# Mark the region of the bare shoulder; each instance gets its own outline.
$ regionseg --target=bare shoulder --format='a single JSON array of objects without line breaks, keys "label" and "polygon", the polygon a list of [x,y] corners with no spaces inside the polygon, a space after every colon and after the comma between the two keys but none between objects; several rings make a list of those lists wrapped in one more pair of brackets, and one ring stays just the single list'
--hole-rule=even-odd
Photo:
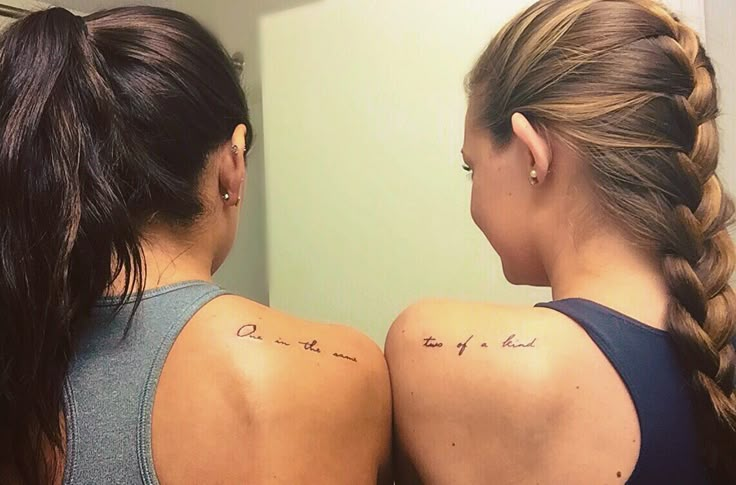
[{"label": "bare shoulder", "polygon": [[[353,372],[357,377],[351,380],[371,382],[384,380],[386,373],[386,365],[380,348],[375,342],[352,327],[340,324],[309,321],[289,315],[241,297],[227,296],[216,300],[202,310],[198,317],[207,323],[201,327],[207,333],[216,329],[218,342],[233,353],[240,360],[269,359],[271,365],[299,365],[295,372],[301,372],[317,378],[327,379],[338,376],[341,380],[346,378],[346,372]],[[321,373],[315,375],[313,371],[319,368]],[[264,376],[262,368],[259,375]]]},{"label": "bare shoulder", "polygon": [[[393,381],[420,375],[424,379],[410,379],[427,392],[427,387],[440,401],[449,404],[472,389],[472,394],[492,398],[495,404],[513,399],[515,405],[502,412],[524,412],[519,407],[518,392],[523,392],[530,405],[536,405],[537,398],[551,403],[559,394],[558,380],[565,375],[568,360],[564,358],[571,337],[564,331],[572,327],[566,323],[560,327],[566,318],[554,312],[543,309],[446,300],[426,300],[413,305],[400,314],[390,329],[386,343],[386,355]],[[431,382],[442,382],[441,390],[431,391]],[[476,401],[484,412],[488,408],[487,403]]]},{"label": "bare shoulder", "polygon": [[386,354],[391,376],[396,433],[398,485],[421,482],[484,484],[491,475],[500,483],[623,483],[633,469],[638,453],[638,420],[628,393],[617,373],[581,327],[564,315],[548,309],[500,306],[489,304],[433,300],[415,304],[402,313],[393,324],[386,341]]},{"label": "bare shoulder", "polygon": [[[205,306],[184,328],[168,358],[159,384],[154,412],[154,441],[157,421],[168,446],[154,446],[154,460],[174,462],[173,457],[201,455],[186,462],[186,473],[179,467],[169,479],[174,483],[197,483],[197,477],[212,479],[213,470],[220,470],[222,482],[277,483],[375,483],[378,472],[387,465],[390,453],[391,399],[387,368],[380,348],[367,337],[347,326],[312,322],[293,317],[240,297],[224,295]],[[184,442],[184,436],[172,440],[172,433],[196,435],[196,450]],[[182,417],[197,424],[181,429]]]}]

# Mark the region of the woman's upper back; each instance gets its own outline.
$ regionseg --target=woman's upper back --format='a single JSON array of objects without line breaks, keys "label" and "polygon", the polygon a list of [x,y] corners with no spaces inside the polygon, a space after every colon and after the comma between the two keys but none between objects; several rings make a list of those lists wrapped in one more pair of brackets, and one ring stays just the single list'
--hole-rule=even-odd
[{"label": "woman's upper back", "polygon": [[151,450],[151,413],[160,373],[174,340],[188,320],[203,306],[225,292],[211,285],[194,283],[156,289],[144,293],[135,318],[128,324],[132,305],[127,305],[116,315],[116,306],[113,301],[103,301],[93,311],[89,324],[89,331],[83,335],[71,366],[65,389],[65,399],[67,447],[64,483],[150,483],[155,481]]},{"label": "woman's upper back", "polygon": [[668,335],[599,305],[583,300],[570,300],[550,303],[549,308],[519,309],[483,304],[428,302],[411,308],[398,319],[389,335],[386,351],[392,378],[398,446],[404,459],[396,473],[410,483],[418,477],[428,483],[487,483],[492,476],[496,483],[572,483],[709,483],[698,450],[691,391]]},{"label": "woman's upper back", "polygon": [[69,373],[66,397],[67,458],[64,483],[244,483],[374,483],[388,460],[390,438],[390,407],[388,381],[379,349],[365,338],[343,327],[312,324],[290,318],[239,297],[230,296],[211,284],[188,282],[146,292],[125,336],[129,304],[119,315],[112,315],[113,307],[98,306],[92,317],[95,323],[84,336]]},{"label": "woman's upper back", "polygon": [[[83,338],[85,318],[96,301],[122,281],[121,294],[143,288],[147,269],[154,269],[143,248],[175,249],[167,264],[186,256],[197,259],[198,279],[209,278],[226,257],[236,232],[239,200],[244,188],[246,150],[254,139],[247,102],[234,64],[218,40],[193,18],[182,13],[153,7],[124,7],[80,17],[58,7],[31,13],[8,26],[0,35],[0,233],[0,369],[0,473],[6,481],[35,485],[48,483],[58,467],[47,458],[60,453],[63,445],[60,417],[66,377],[79,340]],[[159,244],[167,232],[169,244]]]},{"label": "woman's upper back", "polygon": [[644,324],[606,307],[585,299],[567,299],[536,305],[540,307],[555,310],[567,316],[580,325],[613,366],[624,383],[636,410],[639,426],[639,454],[635,468],[627,482],[633,485],[659,482],[710,483],[706,466],[700,451],[695,418],[694,395],[672,339],[668,332]]}]

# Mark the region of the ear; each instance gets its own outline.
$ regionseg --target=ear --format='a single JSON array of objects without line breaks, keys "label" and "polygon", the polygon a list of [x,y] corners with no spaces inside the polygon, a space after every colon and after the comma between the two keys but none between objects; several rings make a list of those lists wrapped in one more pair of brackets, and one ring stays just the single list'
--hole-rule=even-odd
[{"label": "ear", "polygon": [[[246,166],[245,153],[247,149],[245,144],[247,129],[244,124],[239,124],[234,130],[232,134],[229,146],[225,147],[219,168],[219,181],[223,203],[227,206],[237,206],[242,196],[246,173]],[[227,193],[227,200],[223,199]]]},{"label": "ear", "polygon": [[552,156],[552,152],[551,147],[546,136],[535,129],[524,115],[520,113],[514,113],[511,119],[512,129],[514,134],[528,149],[532,159],[532,166],[528,169],[536,171],[538,182],[543,183],[549,173]]}]

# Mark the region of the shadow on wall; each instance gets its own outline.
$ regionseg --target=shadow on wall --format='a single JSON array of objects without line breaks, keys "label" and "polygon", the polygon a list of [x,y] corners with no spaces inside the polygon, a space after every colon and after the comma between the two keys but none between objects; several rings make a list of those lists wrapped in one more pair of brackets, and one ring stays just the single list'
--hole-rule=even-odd
[{"label": "shadow on wall", "polygon": [[240,0],[215,0],[207,3],[196,0],[172,0],[165,3],[169,6],[194,16],[215,32],[230,52],[241,51],[245,57],[243,77],[256,137],[255,143],[248,156],[248,183],[237,241],[228,259],[216,276],[218,283],[235,292],[267,305],[269,301],[268,272],[267,261],[265,171],[264,141],[268,134],[263,132],[263,122],[261,76],[260,20],[265,16],[320,1],[316,0],[251,0],[247,2]]}]

